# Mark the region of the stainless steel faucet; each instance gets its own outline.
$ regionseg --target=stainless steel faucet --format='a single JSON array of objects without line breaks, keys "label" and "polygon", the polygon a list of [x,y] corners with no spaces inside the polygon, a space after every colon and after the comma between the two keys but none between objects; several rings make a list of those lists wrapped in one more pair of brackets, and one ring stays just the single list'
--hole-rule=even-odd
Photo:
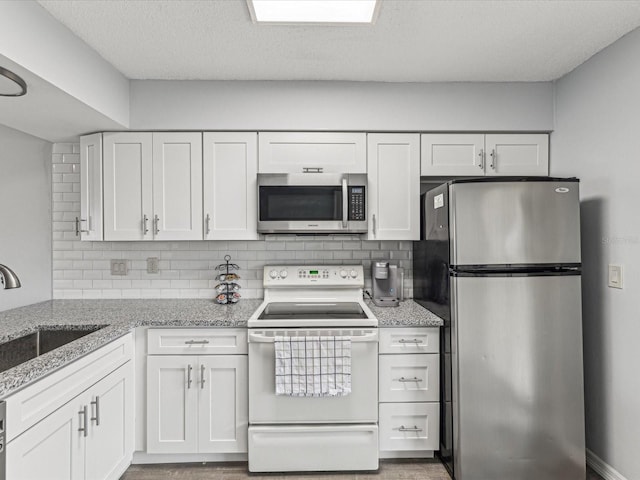
[{"label": "stainless steel faucet", "polygon": [[4,287],[4,289],[18,288],[22,286],[21,285],[20,281],[16,274],[8,267],[4,265],[0,264],[0,280]]}]

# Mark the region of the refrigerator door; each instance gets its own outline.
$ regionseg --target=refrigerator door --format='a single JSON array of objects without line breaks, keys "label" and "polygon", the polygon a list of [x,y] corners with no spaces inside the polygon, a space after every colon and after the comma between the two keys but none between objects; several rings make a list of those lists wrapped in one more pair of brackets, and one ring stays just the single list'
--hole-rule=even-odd
[{"label": "refrigerator door", "polygon": [[453,182],[449,188],[451,251],[451,264],[455,266],[558,264],[580,264],[579,185],[577,181],[496,181],[492,182]]},{"label": "refrigerator door", "polygon": [[457,480],[484,480],[507,479],[530,480],[585,480],[585,452],[580,275],[559,275],[554,276],[455,276],[451,278],[453,299],[452,324],[454,474]]}]

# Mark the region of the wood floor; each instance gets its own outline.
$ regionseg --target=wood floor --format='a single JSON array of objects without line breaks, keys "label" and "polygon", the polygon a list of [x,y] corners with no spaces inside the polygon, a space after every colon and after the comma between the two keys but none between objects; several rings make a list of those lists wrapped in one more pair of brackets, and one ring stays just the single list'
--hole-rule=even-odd
[{"label": "wood floor", "polygon": [[[226,464],[173,464],[151,465],[132,465],[121,478],[121,480],[240,480],[290,480],[294,479],[311,480],[359,480],[363,479],[392,480],[450,480],[449,476],[440,462],[436,460],[428,460],[424,461],[381,461],[379,472],[369,473],[343,474],[292,474],[284,475],[272,474],[266,475],[248,474],[246,463]],[[603,480],[594,472],[589,469],[586,480]]]}]

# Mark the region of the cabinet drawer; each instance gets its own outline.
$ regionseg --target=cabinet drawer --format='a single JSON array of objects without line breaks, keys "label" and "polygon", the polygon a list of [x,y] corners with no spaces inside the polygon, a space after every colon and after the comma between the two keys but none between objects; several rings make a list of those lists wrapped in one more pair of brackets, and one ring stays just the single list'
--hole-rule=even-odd
[{"label": "cabinet drawer", "polygon": [[247,354],[247,338],[245,329],[217,328],[153,328],[148,330],[147,336],[148,342],[148,354],[177,355],[191,354],[195,355],[218,354]]},{"label": "cabinet drawer", "polygon": [[379,355],[379,402],[410,402],[439,401],[439,354],[421,354],[419,355]]},{"label": "cabinet drawer", "polygon": [[421,328],[380,328],[380,337],[379,352],[382,354],[399,354],[422,353],[439,353],[439,335],[440,329],[437,327]]},{"label": "cabinet drawer", "polygon": [[379,407],[379,419],[380,451],[386,451],[435,450],[439,450],[439,403],[382,403]]}]

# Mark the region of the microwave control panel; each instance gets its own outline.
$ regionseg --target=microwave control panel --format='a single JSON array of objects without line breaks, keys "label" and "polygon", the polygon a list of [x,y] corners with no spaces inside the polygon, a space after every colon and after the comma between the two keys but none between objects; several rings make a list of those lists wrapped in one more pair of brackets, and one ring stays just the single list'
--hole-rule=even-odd
[{"label": "microwave control panel", "polygon": [[352,221],[362,221],[366,220],[365,186],[348,186],[349,204],[349,214],[348,219]]}]

